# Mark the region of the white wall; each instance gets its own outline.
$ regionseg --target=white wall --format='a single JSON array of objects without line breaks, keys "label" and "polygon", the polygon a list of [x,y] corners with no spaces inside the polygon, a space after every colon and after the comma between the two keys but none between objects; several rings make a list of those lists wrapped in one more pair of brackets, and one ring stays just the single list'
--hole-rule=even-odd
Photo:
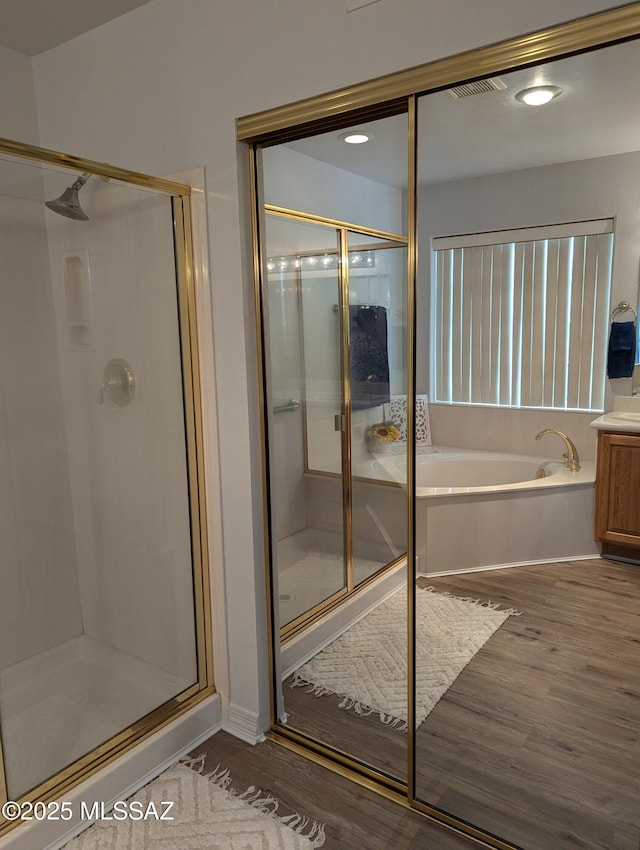
[{"label": "white wall", "polygon": [[[0,202],[0,253],[2,257],[2,278],[0,289],[0,468],[0,670],[82,633],[82,629],[67,450],[43,207],[40,202],[2,198]],[[28,169],[13,170],[17,180]]]},{"label": "white wall", "polygon": [[35,145],[39,143],[38,121],[32,63],[30,58],[11,50],[0,47],[0,79],[4,82],[0,87],[0,136]]},{"label": "white wall", "polygon": [[[264,149],[262,154],[264,181],[264,203],[271,204],[397,234],[403,234],[403,195],[401,190],[365,178],[315,159],[281,145]],[[403,155],[403,150],[398,152],[399,157]],[[321,243],[317,247],[327,247]]]},{"label": "white wall", "polygon": [[[635,152],[428,186],[421,190],[419,207],[420,289],[418,301],[418,327],[428,328],[430,247],[431,237],[602,218],[615,218],[615,229],[611,305],[623,300],[637,305],[640,243],[640,153]],[[535,433],[543,427],[566,429],[584,458],[595,457],[596,432],[588,425],[599,414],[523,411],[497,412],[483,408],[431,406],[433,438],[439,443],[539,454],[553,449],[534,442]],[[418,334],[418,387],[426,392],[428,373],[428,337]],[[606,408],[610,409],[612,392],[631,394],[631,378],[607,382]]]},{"label": "white wall", "polygon": [[[82,632],[70,496],[67,452],[63,420],[43,207],[39,201],[4,198],[0,200],[0,236],[3,261],[0,294],[0,416],[3,424],[0,448],[0,567],[0,670]],[[27,56],[0,47],[0,136],[38,145],[39,136],[32,63]],[[11,195],[17,184],[25,188],[29,197],[38,196],[42,185],[40,170],[3,163],[0,170],[2,187]]]},{"label": "white wall", "polygon": [[264,664],[264,615],[258,470],[255,464],[259,439],[254,354],[251,267],[248,259],[246,162],[244,148],[235,141],[234,120],[238,116],[302,98],[617,5],[603,0],[484,0],[384,0],[347,15],[344,0],[272,0],[216,0],[156,0],[119,19],[34,59],[34,66],[42,145],[158,175],[199,165],[206,166],[212,273],[212,299],[219,416],[219,439],[227,604],[229,611],[228,652],[231,711],[248,726],[266,721],[268,684]]}]

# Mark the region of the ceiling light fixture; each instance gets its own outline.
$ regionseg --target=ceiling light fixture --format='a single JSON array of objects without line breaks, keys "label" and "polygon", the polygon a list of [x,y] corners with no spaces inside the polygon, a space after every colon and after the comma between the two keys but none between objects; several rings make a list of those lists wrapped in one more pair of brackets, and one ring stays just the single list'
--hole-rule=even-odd
[{"label": "ceiling light fixture", "polygon": [[536,106],[546,104],[558,96],[562,93],[562,88],[555,86],[535,86],[522,90],[515,95],[516,99],[530,106]]},{"label": "ceiling light fixture", "polygon": [[374,137],[372,133],[364,130],[358,130],[356,131],[349,131],[341,134],[340,137],[343,141],[349,144],[363,144],[373,139]]}]

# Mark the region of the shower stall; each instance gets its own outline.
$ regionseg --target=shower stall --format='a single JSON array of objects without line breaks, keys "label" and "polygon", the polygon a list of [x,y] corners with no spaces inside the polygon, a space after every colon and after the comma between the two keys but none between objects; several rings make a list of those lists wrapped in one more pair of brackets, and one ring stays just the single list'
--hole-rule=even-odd
[{"label": "shower stall", "polygon": [[387,475],[378,457],[387,448],[394,448],[401,464],[406,453],[406,439],[390,444],[373,436],[387,420],[391,400],[406,399],[406,239],[401,235],[341,223],[267,205],[265,209],[265,284],[264,307],[267,386],[269,390],[273,578],[277,591],[277,615],[283,640],[295,635],[331,608],[340,605],[390,567],[405,561],[407,546],[406,486]]},{"label": "shower stall", "polygon": [[[209,625],[207,609],[207,563],[202,498],[202,469],[188,186],[0,139],[0,629],[0,800],[39,800],[62,792],[213,692]],[[13,825],[0,819],[0,835]]]}]

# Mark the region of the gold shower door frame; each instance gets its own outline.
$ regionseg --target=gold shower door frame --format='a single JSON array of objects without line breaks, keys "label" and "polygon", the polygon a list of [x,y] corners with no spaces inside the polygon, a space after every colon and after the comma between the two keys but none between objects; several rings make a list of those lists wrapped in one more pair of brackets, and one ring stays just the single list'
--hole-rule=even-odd
[{"label": "gold shower door frame", "polygon": [[[241,117],[237,121],[237,139],[248,144],[251,173],[251,199],[253,214],[254,274],[257,288],[262,275],[260,159],[260,148],[285,143],[320,133],[343,130],[360,122],[378,119],[408,111],[409,172],[407,193],[408,235],[409,339],[410,376],[406,394],[412,399],[415,361],[415,295],[417,264],[417,100],[419,96],[472,81],[640,37],[640,1],[631,3],[512,39],[447,57],[391,74],[272,109]],[[267,580],[270,640],[270,669],[272,685],[272,727],[268,737],[340,774],[389,798],[460,834],[473,838],[482,846],[504,850],[517,850],[512,844],[416,798],[415,703],[415,587],[414,540],[415,501],[414,497],[415,457],[407,457],[408,494],[412,503],[409,508],[407,631],[408,635],[408,770],[406,783],[395,781],[363,764],[354,757],[326,746],[317,740],[276,725],[274,711],[278,683],[275,677],[276,664],[273,657],[277,644],[274,635],[270,584]],[[408,430],[412,430],[416,411],[408,404]],[[268,482],[268,466],[263,459],[264,480]]]},{"label": "gold shower door frame", "polygon": [[[190,196],[191,186],[59,152],[0,138],[0,153],[40,163],[62,167],[165,193],[171,197],[181,353],[192,560],[194,592],[195,642],[197,658],[197,681],[191,686],[21,797],[19,803],[47,802],[56,799],[124,754],[215,692],[214,682],[209,572],[204,473],[202,409],[201,403]],[[7,789],[0,733],[0,806],[7,801]],[[20,823],[0,817],[0,837]]]},{"label": "gold shower door frame", "polygon": [[[342,481],[343,534],[344,562],[346,573],[346,585],[280,628],[280,641],[284,643],[323,617],[345,601],[406,559],[406,553],[393,559],[355,586],[353,574],[353,504],[352,481],[360,479],[352,475],[351,445],[351,407],[349,293],[349,233],[385,241],[367,246],[359,246],[358,250],[380,250],[408,247],[408,240],[405,236],[264,203],[264,214],[276,217],[327,228],[337,239],[339,301],[338,306],[340,353],[340,379],[342,390],[341,406],[342,426],[341,452],[342,466],[340,474],[308,469],[306,404],[303,408],[305,471],[330,478],[340,477]],[[263,275],[259,306],[262,327],[261,334],[267,335],[265,312],[262,305],[266,298],[266,275]],[[270,540],[267,550],[271,556],[269,575],[273,576],[275,569],[275,540]],[[296,278],[297,297],[301,309],[301,269],[297,269]],[[392,488],[402,486],[391,482],[383,482]],[[303,350],[302,355],[302,375],[305,375]],[[334,255],[335,251],[322,251]],[[264,377],[270,372],[265,368]]]}]

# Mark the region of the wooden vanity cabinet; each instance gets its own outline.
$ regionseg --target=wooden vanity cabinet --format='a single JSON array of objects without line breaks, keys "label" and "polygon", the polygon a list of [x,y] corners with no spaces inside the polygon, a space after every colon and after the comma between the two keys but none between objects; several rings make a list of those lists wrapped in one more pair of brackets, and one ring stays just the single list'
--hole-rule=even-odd
[{"label": "wooden vanity cabinet", "polygon": [[595,537],[602,542],[602,556],[619,557],[640,562],[640,434],[618,433],[599,430],[598,438],[595,496]]}]

